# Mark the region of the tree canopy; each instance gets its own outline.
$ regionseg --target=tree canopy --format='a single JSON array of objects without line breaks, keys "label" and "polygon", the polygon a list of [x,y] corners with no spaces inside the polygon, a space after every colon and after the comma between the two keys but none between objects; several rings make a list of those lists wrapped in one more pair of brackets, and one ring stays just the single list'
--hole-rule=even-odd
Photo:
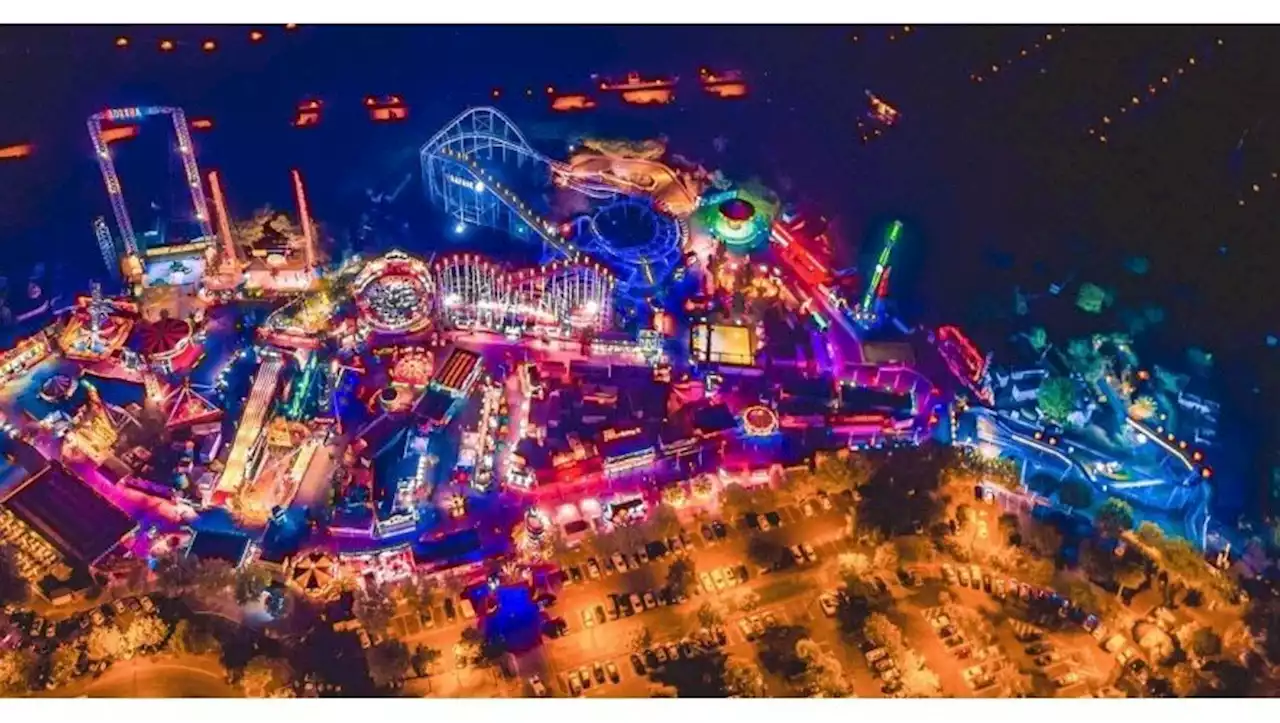
[{"label": "tree canopy", "polygon": [[1133,529],[1134,523],[1134,512],[1130,504],[1121,499],[1113,497],[1106,500],[1099,510],[1095,518],[1095,523],[1100,531],[1105,535],[1115,537],[1122,533]]},{"label": "tree canopy", "polygon": [[1074,386],[1070,379],[1063,377],[1047,377],[1041,383],[1037,391],[1036,403],[1039,409],[1048,419],[1058,423],[1064,423],[1075,407],[1075,391]]}]

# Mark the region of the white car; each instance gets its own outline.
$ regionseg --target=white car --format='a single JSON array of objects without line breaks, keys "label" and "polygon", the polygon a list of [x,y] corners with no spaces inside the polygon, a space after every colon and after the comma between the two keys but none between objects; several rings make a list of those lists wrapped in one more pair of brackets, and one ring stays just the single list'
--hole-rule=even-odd
[{"label": "white car", "polygon": [[829,496],[825,495],[818,496],[819,504],[824,511],[829,511],[833,508],[833,504],[831,501]]},{"label": "white car", "polygon": [[620,553],[615,552],[610,558],[616,569],[620,572],[627,571],[628,567],[625,557]]},{"label": "white car", "polygon": [[548,691],[540,676],[535,675],[528,679],[532,691],[535,696],[541,698],[548,697]]},{"label": "white car", "polygon": [[644,602],[647,608],[655,608],[659,605],[654,595],[651,591],[646,591],[643,596]]},{"label": "white car", "polygon": [[815,550],[809,543],[803,543],[799,546],[810,562],[816,562],[818,558]]},{"label": "white car", "polygon": [[802,507],[802,511],[805,517],[810,518],[816,516],[816,511],[814,507],[812,502],[806,501]]},{"label": "white car", "polygon": [[646,608],[640,595],[632,593],[629,598],[633,610],[638,613],[643,612]]},{"label": "white car", "polygon": [[838,609],[838,602],[835,596],[829,593],[823,593],[818,599],[821,610],[828,617],[834,617]]},{"label": "white car", "polygon": [[711,577],[716,590],[723,590],[726,586],[723,574],[720,569],[712,570]]},{"label": "white car", "polygon": [[714,582],[709,572],[704,571],[698,575],[703,588],[707,592],[712,592],[715,588]]},{"label": "white car", "polygon": [[577,671],[573,671],[568,674],[568,682],[570,693],[574,696],[580,696],[582,693],[582,686],[579,679],[579,675]]},{"label": "white car", "polygon": [[758,515],[758,521],[761,531],[767,531],[771,529],[771,526],[767,518],[763,515]]},{"label": "white car", "polygon": [[798,565],[802,565],[806,562],[804,554],[799,546],[794,545],[788,548],[794,561]]}]

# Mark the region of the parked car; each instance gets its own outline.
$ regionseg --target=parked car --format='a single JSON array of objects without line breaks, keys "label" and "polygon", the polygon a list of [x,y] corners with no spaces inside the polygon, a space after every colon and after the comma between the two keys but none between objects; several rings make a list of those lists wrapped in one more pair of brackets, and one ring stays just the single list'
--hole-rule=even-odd
[{"label": "parked car", "polygon": [[882,659],[886,658],[888,655],[888,650],[877,647],[865,652],[865,657],[868,663],[869,664],[873,664]]},{"label": "parked car", "polygon": [[722,590],[726,588],[723,572],[719,569],[711,571],[711,578],[716,590]]},{"label": "parked car", "polygon": [[1025,648],[1025,652],[1030,655],[1039,655],[1053,650],[1053,645],[1045,640],[1031,644]]},{"label": "parked car", "polygon": [[539,675],[535,675],[529,678],[530,687],[535,697],[541,698],[548,697],[549,692]]},{"label": "parked car", "polygon": [[579,584],[583,582],[583,575],[579,566],[572,566],[568,568],[568,577],[566,580],[566,584]]},{"label": "parked car", "polygon": [[614,567],[619,571],[625,571],[629,568],[626,559],[621,553],[616,552],[612,554],[610,559],[612,562]]},{"label": "parked car", "polygon": [[588,576],[593,580],[597,580],[601,578],[601,570],[596,558],[592,557],[587,559],[587,568]]},{"label": "parked car", "polygon": [[[646,548],[638,548],[634,555],[638,558],[641,565],[649,563],[650,558]],[[650,543],[660,546],[662,543]]]},{"label": "parked car", "polygon": [[567,675],[569,688],[572,695],[579,696],[583,691],[583,687],[579,679],[579,675],[578,671],[572,671]]},{"label": "parked car", "polygon": [[984,590],[989,593],[993,593],[993,581],[992,576],[988,573],[984,573],[982,577],[982,585]]},{"label": "parked car", "polygon": [[816,515],[816,511],[814,505],[811,501],[806,501],[802,506],[802,511],[803,515],[807,518],[811,518]]},{"label": "parked car", "polygon": [[721,521],[716,520],[712,524],[712,529],[716,538],[722,540],[726,538],[728,534],[728,527]]},{"label": "parked car", "polygon": [[946,582],[953,585],[957,582],[957,575],[955,569],[948,563],[944,563],[942,568],[943,575]]},{"label": "parked car", "polygon": [[993,594],[999,599],[1005,598],[1005,579],[997,577],[993,583]]},{"label": "parked car", "polygon": [[893,660],[887,656],[879,659],[872,663],[872,668],[878,672],[882,672],[894,667],[895,667]]},{"label": "parked car", "polygon": [[749,620],[745,617],[738,620],[738,626],[742,632],[747,641],[751,641],[755,639],[755,633],[754,628]]},{"label": "parked car", "polygon": [[1078,683],[1081,679],[1079,674],[1075,672],[1070,672],[1056,679],[1055,682],[1058,687],[1064,688]]},{"label": "parked car", "polygon": [[716,536],[711,526],[706,524],[702,524],[700,531],[705,541],[710,542],[714,540]]},{"label": "parked car", "polygon": [[476,618],[476,613],[473,605],[469,598],[464,597],[460,598],[459,609],[464,619],[470,620]]},{"label": "parked car", "polygon": [[810,562],[816,562],[818,558],[815,550],[809,543],[801,543],[800,547],[803,552]]},{"label": "parked car", "polygon": [[607,620],[605,609],[602,605],[596,605],[593,609],[595,619],[597,624],[603,625]]},{"label": "parked car", "polygon": [[583,689],[587,689],[591,687],[592,683],[591,670],[586,666],[584,666],[578,670]]},{"label": "parked car", "polygon": [[603,684],[606,679],[606,675],[604,667],[601,662],[594,662],[592,670],[594,677],[595,683]]},{"label": "parked car", "polygon": [[646,609],[643,601],[640,595],[635,593],[629,595],[629,600],[633,608],[637,613],[645,610]]},{"label": "parked car", "polygon": [[833,504],[829,496],[824,493],[820,493],[818,497],[819,506],[825,511],[829,511],[833,509]]},{"label": "parked car", "polygon": [[632,653],[630,656],[630,661],[634,670],[638,676],[643,676],[646,672],[646,666],[643,659],[639,653]]},{"label": "parked car", "polygon": [[823,593],[818,599],[821,610],[828,617],[834,617],[838,609],[838,602],[835,596],[829,593]]},{"label": "parked car", "polygon": [[596,622],[593,612],[590,608],[584,608],[581,613],[581,617],[585,628],[590,628],[594,626]]},{"label": "parked car", "polygon": [[144,596],[140,599],[142,611],[143,610],[148,613],[154,613],[156,609],[154,602],[150,596]]},{"label": "parked car", "polygon": [[699,580],[705,592],[711,592],[715,590],[714,582],[709,572],[704,571],[699,574]]},{"label": "parked car", "polygon": [[648,591],[643,594],[643,600],[647,608],[655,608],[659,605],[652,591]]},{"label": "parked car", "polygon": [[788,549],[796,565],[802,565],[807,561],[801,549],[798,545],[793,545]]},{"label": "parked car", "polygon": [[617,666],[614,662],[610,661],[605,664],[606,671],[609,678],[613,683],[618,683],[620,680],[620,672]]},{"label": "parked car", "polygon": [[1056,652],[1049,652],[1039,656],[1034,659],[1035,664],[1041,667],[1045,667],[1055,663],[1061,660],[1060,654]]},{"label": "parked car", "polygon": [[[762,529],[768,529],[770,525],[775,528],[779,528],[783,526],[783,520],[777,511],[775,511],[764,514],[762,524]],[[765,525],[767,521],[768,526]]]},{"label": "parked car", "polygon": [[968,587],[970,584],[970,574],[967,567],[961,566],[959,569],[958,575],[961,586]]}]

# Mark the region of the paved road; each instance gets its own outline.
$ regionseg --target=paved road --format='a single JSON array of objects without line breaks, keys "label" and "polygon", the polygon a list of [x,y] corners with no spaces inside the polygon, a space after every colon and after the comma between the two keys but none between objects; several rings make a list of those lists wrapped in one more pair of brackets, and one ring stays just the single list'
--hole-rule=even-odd
[{"label": "paved road", "polygon": [[158,658],[139,658],[115,664],[97,679],[84,679],[50,693],[48,697],[149,698],[209,698],[242,697],[241,691],[225,682],[224,671],[216,659],[194,656]]}]

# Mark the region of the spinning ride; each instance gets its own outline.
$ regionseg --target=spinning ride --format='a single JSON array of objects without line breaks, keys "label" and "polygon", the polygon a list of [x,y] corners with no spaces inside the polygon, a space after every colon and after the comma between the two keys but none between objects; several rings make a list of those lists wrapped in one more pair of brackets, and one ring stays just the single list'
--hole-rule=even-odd
[{"label": "spinning ride", "polygon": [[693,220],[697,233],[708,235],[721,244],[729,251],[738,255],[746,255],[763,247],[768,241],[776,210],[776,204],[742,189],[736,189],[712,194],[703,198]]},{"label": "spinning ride", "polygon": [[360,315],[360,322],[376,331],[391,334],[412,334],[428,328],[431,322],[430,311],[434,294],[434,286],[429,268],[421,261],[396,250],[367,264],[351,285]]},{"label": "spinning ride", "polygon": [[579,224],[582,245],[594,256],[609,264],[618,275],[620,290],[647,296],[669,278],[674,268],[681,261],[681,251],[688,234],[687,228],[683,222],[658,210],[649,199],[623,198],[602,206],[589,216],[580,217]]}]

